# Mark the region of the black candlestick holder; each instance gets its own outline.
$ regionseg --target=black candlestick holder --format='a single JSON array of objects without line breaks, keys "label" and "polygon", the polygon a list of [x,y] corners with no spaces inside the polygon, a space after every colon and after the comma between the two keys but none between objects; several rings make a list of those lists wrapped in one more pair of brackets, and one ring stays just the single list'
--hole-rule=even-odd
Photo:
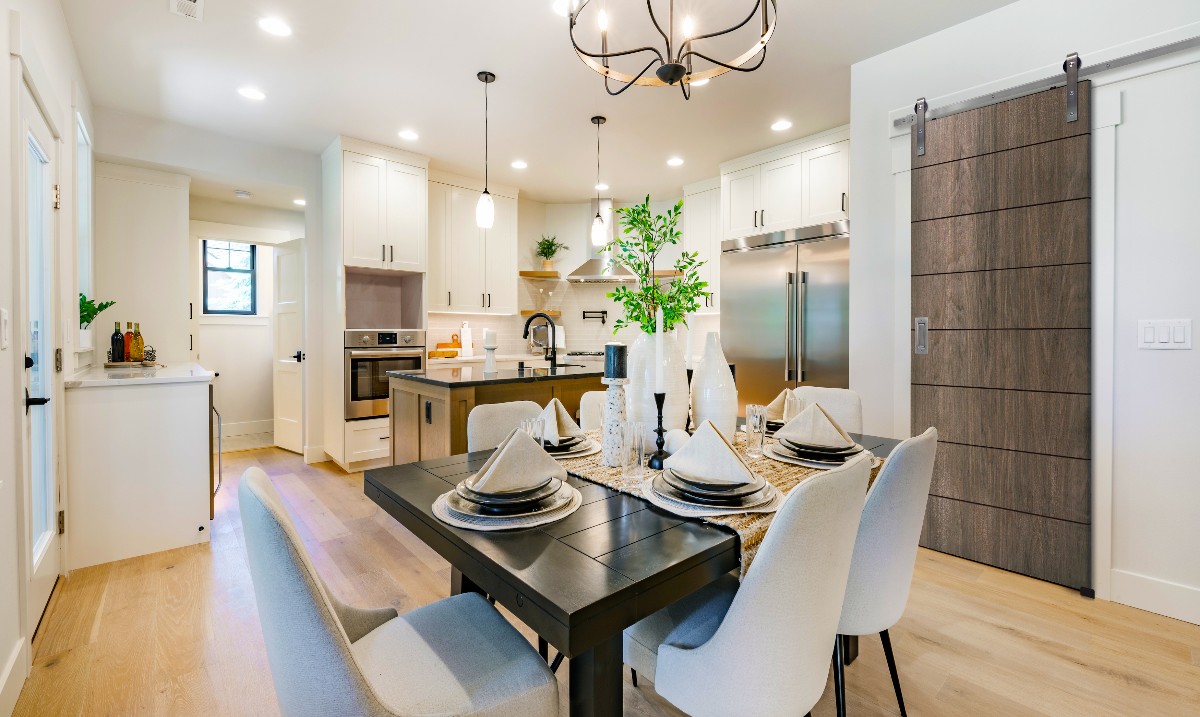
[{"label": "black candlestick holder", "polygon": [[657,410],[657,428],[654,430],[657,435],[656,443],[657,447],[657,451],[650,455],[647,466],[651,469],[656,470],[662,470],[664,466],[664,462],[668,455],[664,450],[665,440],[665,430],[663,426],[663,411],[666,394],[657,392],[653,394]]}]

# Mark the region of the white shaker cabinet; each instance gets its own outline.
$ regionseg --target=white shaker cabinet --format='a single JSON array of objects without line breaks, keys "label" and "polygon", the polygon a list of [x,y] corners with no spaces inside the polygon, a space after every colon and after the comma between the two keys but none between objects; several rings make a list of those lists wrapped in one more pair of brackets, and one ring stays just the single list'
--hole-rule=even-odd
[{"label": "white shaker cabinet", "polygon": [[709,285],[705,288],[712,295],[702,300],[697,314],[719,314],[720,300],[720,262],[722,234],[721,225],[721,191],[718,182],[705,182],[684,187],[683,232],[682,242],[684,251],[699,253],[699,259],[705,262],[698,271],[700,278]]},{"label": "white shaker cabinet", "polygon": [[486,231],[476,225],[475,211],[479,196],[479,190],[438,182],[429,182],[429,310],[462,313],[517,314],[518,268],[517,241],[517,199],[492,192],[496,213],[493,227]]},{"label": "white shaker cabinet", "polygon": [[848,218],[849,164],[849,141],[847,140],[804,152],[801,156],[803,195],[801,205],[802,221],[800,226],[808,226],[844,220]]},{"label": "white shaker cabinet", "polygon": [[806,225],[802,220],[802,190],[803,184],[802,155],[792,155],[761,165],[761,196],[758,223],[759,234],[773,232]]},{"label": "white shaker cabinet", "polygon": [[730,239],[754,235],[759,232],[759,223],[758,214],[760,207],[760,167],[756,166],[722,176],[723,220],[723,234],[725,238]]},{"label": "white shaker cabinet", "polygon": [[392,270],[421,271],[425,269],[426,241],[426,168],[344,150],[342,175],[343,263],[350,267]]}]

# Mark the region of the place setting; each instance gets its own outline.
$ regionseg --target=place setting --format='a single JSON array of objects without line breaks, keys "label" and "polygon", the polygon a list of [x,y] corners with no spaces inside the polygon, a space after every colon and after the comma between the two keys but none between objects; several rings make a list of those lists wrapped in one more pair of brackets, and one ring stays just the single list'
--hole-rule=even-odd
[{"label": "place setting", "polygon": [[777,510],[783,499],[782,493],[746,464],[737,451],[709,421],[705,421],[685,443],[665,460],[663,469],[641,483],[641,494],[653,504],[670,512],[687,517],[709,517],[748,513],[769,513]]},{"label": "place setting", "polygon": [[450,491],[439,496],[433,504],[433,513],[439,520],[456,527],[485,531],[527,528],[554,522],[570,515],[582,505],[582,495],[568,483],[566,470],[523,428],[515,428],[501,443],[479,471],[460,482]]},{"label": "place setting", "polygon": [[[772,460],[820,470],[826,470],[838,467],[865,452],[865,448],[850,437],[818,403],[811,403],[773,434],[774,443],[764,443],[762,453]],[[883,461],[872,456],[875,466]]]},{"label": "place setting", "polygon": [[540,443],[547,454],[558,460],[583,457],[595,454],[601,450],[599,442],[590,439],[574,420],[559,399],[553,398],[536,418],[522,421],[521,427],[533,438],[535,443]]}]

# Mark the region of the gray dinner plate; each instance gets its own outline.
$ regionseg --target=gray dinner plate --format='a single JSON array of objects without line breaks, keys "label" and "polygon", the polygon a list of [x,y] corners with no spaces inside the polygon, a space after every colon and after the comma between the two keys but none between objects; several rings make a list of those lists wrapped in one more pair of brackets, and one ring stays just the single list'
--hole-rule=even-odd
[{"label": "gray dinner plate", "polygon": [[517,493],[493,494],[478,493],[470,488],[465,480],[455,486],[455,493],[462,498],[474,504],[497,507],[510,507],[527,505],[545,499],[559,490],[563,482],[557,478],[551,477],[536,490]]},{"label": "gray dinner plate", "polygon": [[735,499],[755,494],[762,490],[766,484],[765,480],[756,475],[755,480],[747,484],[735,486],[721,486],[703,482],[693,477],[680,475],[672,469],[668,468],[663,471],[663,479],[670,485],[676,489],[687,494],[720,499]]},{"label": "gray dinner plate", "polygon": [[498,499],[514,499],[523,497],[542,490],[554,479],[553,475],[546,476],[542,481],[527,488],[512,491],[498,492],[490,492],[486,493],[473,490],[474,483],[478,480],[479,474],[477,473],[459,483],[475,493],[475,494]]},{"label": "gray dinner plate", "polygon": [[561,508],[571,501],[573,494],[572,490],[567,490],[568,486],[563,486],[560,481],[558,490],[542,499],[529,504],[514,506],[485,506],[466,500],[456,492],[452,492],[447,495],[447,505],[451,512],[469,517],[504,518],[528,517],[541,514]]},{"label": "gray dinner plate", "polygon": [[669,484],[660,472],[653,480],[652,486],[655,491],[665,497],[680,502],[713,507],[734,509],[743,508],[751,508],[764,503],[761,493],[766,484],[757,491],[749,495],[734,498],[730,497],[717,498],[686,493]]}]

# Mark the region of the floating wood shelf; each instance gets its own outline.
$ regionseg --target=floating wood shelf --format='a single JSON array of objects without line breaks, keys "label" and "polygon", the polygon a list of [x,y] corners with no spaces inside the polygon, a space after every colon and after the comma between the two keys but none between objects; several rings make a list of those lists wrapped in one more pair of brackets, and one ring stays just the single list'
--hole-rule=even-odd
[{"label": "floating wood shelf", "polygon": [[548,280],[558,280],[562,278],[558,271],[523,270],[519,272],[520,278]]},{"label": "floating wood shelf", "polygon": [[682,275],[674,270],[657,270],[653,273],[655,278],[676,278]]},{"label": "floating wood shelf", "polygon": [[524,310],[520,311],[520,316],[529,317],[536,313],[543,313],[553,318],[558,318],[562,315],[560,310],[545,310],[541,311],[529,310]]}]

